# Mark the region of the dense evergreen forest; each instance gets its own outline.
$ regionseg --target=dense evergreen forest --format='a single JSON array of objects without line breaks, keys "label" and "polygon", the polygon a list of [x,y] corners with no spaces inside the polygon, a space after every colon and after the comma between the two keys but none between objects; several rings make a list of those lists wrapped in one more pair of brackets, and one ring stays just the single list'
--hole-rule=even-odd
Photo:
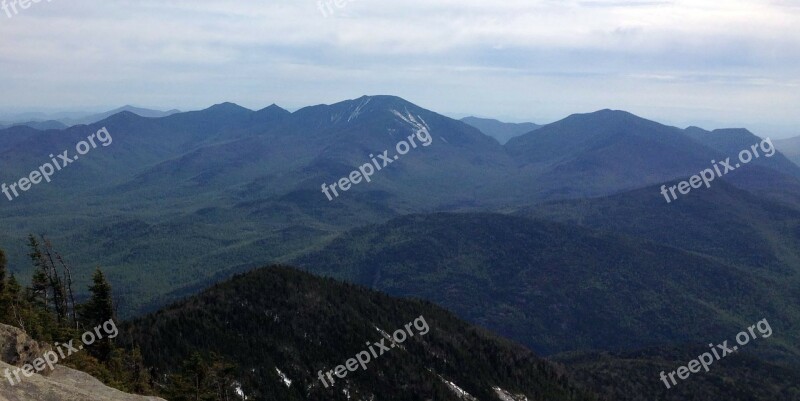
[{"label": "dense evergreen forest", "polygon": [[[360,399],[403,400],[461,400],[455,391],[464,391],[479,400],[508,400],[508,394],[533,400],[700,401],[722,394],[735,401],[755,399],[800,400],[800,376],[792,368],[767,362],[746,354],[727,359],[713,370],[666,391],[658,380],[658,371],[669,370],[698,355],[694,346],[665,346],[621,353],[587,352],[559,354],[546,361],[524,347],[466,323],[449,312],[426,301],[399,299],[356,285],[316,276],[290,267],[272,266],[242,274],[154,313],[119,324],[119,335],[86,348],[86,352],[77,353],[59,363],[93,375],[108,385],[127,392],[158,396],[171,401],[263,400],[310,401]],[[95,269],[86,299],[77,301],[71,278],[75,271],[45,238],[28,237],[28,251],[35,272],[28,286],[21,284],[15,275],[8,273],[5,253],[0,250],[0,322],[23,329],[36,340],[49,344],[79,341],[81,334],[116,316],[112,288],[101,269]],[[374,341],[420,316],[425,316],[431,332],[410,341],[329,389],[318,382],[318,372],[332,369],[365,348],[365,341]]]},{"label": "dense evergreen forest", "polygon": [[[211,288],[152,315],[121,324],[119,336],[93,345],[59,363],[89,373],[108,385],[127,392],[159,396],[171,401],[210,401],[240,399],[263,400],[345,400],[353,396],[374,396],[389,400],[460,400],[451,385],[460,386],[480,399],[498,399],[495,388],[544,400],[597,400],[570,383],[563,368],[540,359],[526,349],[462,322],[448,312],[425,302],[400,300],[360,287],[310,275],[292,268],[274,267],[257,270]],[[115,317],[112,288],[99,268],[94,273],[87,301],[76,302],[71,278],[73,270],[47,239],[30,236],[28,246],[34,273],[30,284],[24,287],[13,274],[8,275],[5,254],[0,250],[0,323],[18,327],[38,341],[49,344],[79,341],[81,334]],[[333,368],[363,348],[366,340],[378,341],[382,330],[392,331],[422,315],[431,323],[431,333],[419,340],[404,342],[400,348],[370,364],[367,370],[327,390],[317,382],[317,371],[326,367]]]},{"label": "dense evergreen forest", "polygon": [[[48,344],[80,343],[81,335],[109,321],[117,321],[113,299],[112,289],[101,269],[95,269],[92,278],[92,284],[88,289],[90,296],[84,303],[76,302],[75,290],[72,284],[73,269],[45,237],[37,238],[31,235],[28,240],[29,256],[35,270],[29,285],[22,285],[15,275],[8,272],[6,253],[0,248],[0,323],[20,328],[37,341]],[[234,393],[234,387],[217,385],[224,377],[230,384],[233,380],[224,376],[230,374],[231,366],[208,354],[194,353],[168,375],[159,377],[158,381],[151,375],[152,369],[146,366],[140,349],[133,345],[124,348],[117,344],[119,338],[104,337],[81,352],[77,352],[58,362],[63,365],[88,373],[111,387],[127,392],[145,395],[156,395],[177,401],[200,400],[207,401],[229,399]]]},{"label": "dense evergreen forest", "polygon": [[[444,380],[452,382],[479,400],[499,400],[495,387],[536,400],[591,400],[595,398],[576,388],[567,378],[564,368],[541,359],[523,347],[468,324],[446,311],[427,302],[397,299],[362,287],[312,275],[289,267],[273,266],[246,273],[155,313],[126,324],[121,336],[140,345],[148,363],[166,371],[198,349],[207,349],[237,362],[243,390],[250,398],[269,400],[345,400],[349,399],[412,400],[436,399],[456,401],[460,399]],[[332,388],[324,388],[318,379],[318,372],[333,368],[366,348],[365,342],[379,340],[384,332],[390,333],[422,315],[430,327],[430,333],[410,339],[397,348],[371,362],[366,371],[356,371]],[[292,382],[284,385],[283,375]]]}]

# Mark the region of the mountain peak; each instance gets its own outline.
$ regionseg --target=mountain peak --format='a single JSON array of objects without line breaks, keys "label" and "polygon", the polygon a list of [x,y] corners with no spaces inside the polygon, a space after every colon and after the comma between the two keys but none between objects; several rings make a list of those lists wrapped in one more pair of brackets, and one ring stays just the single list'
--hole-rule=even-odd
[{"label": "mountain peak", "polygon": [[[714,147],[719,144],[726,143],[730,145],[737,144],[738,147],[745,146],[747,143],[760,139],[748,129],[742,128],[732,128],[716,129],[712,131],[697,129],[690,127],[684,131],[693,138],[709,146]],[[733,148],[725,148],[730,151],[736,150]]]},{"label": "mountain peak", "polygon": [[225,102],[218,104],[216,104],[202,111],[224,112],[229,113],[249,113],[254,112],[251,110],[234,103],[230,102]]},{"label": "mountain peak", "polygon": [[128,123],[139,120],[144,118],[132,111],[127,110],[123,110],[113,114],[103,119],[96,122],[87,124],[97,124],[102,125],[111,123],[113,124]]},{"label": "mountain peak", "polygon": [[590,113],[584,114],[583,115],[587,116],[607,118],[624,119],[637,119],[644,120],[643,118],[636,115],[627,111],[622,110],[610,109],[607,108]]},{"label": "mountain peak", "polygon": [[716,129],[711,132],[715,134],[734,136],[745,136],[749,137],[755,135],[751,131],[745,128],[724,128],[720,129]]},{"label": "mountain peak", "polygon": [[124,105],[124,106],[111,110],[105,113],[116,114],[120,112],[131,112],[138,115],[143,116],[147,116],[147,114],[156,113],[163,113],[159,111],[138,107],[131,105]]},{"label": "mountain peak", "polygon": [[590,128],[594,130],[607,131],[648,131],[661,130],[665,128],[672,128],[636,115],[627,111],[621,110],[603,109],[591,113],[573,114],[562,120],[552,124],[552,126],[568,127],[579,128],[583,130]]},{"label": "mountain peak", "polygon": [[345,100],[332,104],[322,104],[305,107],[293,113],[296,119],[308,122],[313,120],[315,124],[348,124],[362,119],[366,116],[370,116],[383,119],[387,116],[394,118],[394,113],[400,113],[404,115],[408,113],[424,113],[425,109],[397,96],[385,95],[377,95],[369,96],[365,95],[358,98]]},{"label": "mountain peak", "polygon": [[291,115],[290,112],[280,107],[273,103],[273,104],[257,111],[252,114],[253,120],[258,122],[265,123],[271,123]]},{"label": "mountain peak", "polygon": [[698,132],[708,132],[708,131],[700,127],[696,126],[690,126],[686,128],[685,131]]},{"label": "mountain peak", "polygon": [[291,113],[279,106],[274,103],[272,103],[272,104],[268,106],[256,111],[257,113],[268,112],[280,112]]},{"label": "mountain peak", "polygon": [[350,100],[340,103],[354,103],[365,104],[368,102],[379,108],[392,109],[401,109],[404,107],[419,107],[414,104],[400,97],[391,95],[365,95],[355,99]]},{"label": "mountain peak", "polygon": [[406,101],[406,100],[398,96],[392,95],[364,95],[357,99],[357,100],[361,100],[370,99],[375,100],[396,101]]}]

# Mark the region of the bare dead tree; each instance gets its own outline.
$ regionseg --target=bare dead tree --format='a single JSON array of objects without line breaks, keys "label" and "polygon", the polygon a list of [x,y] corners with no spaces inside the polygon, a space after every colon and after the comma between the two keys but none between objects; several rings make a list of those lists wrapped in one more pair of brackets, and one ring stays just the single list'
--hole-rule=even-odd
[{"label": "bare dead tree", "polygon": [[44,243],[44,251],[46,258],[44,262],[51,274],[50,285],[52,289],[57,318],[58,322],[61,323],[67,319],[68,310],[66,291],[64,284],[58,272],[57,266],[55,263],[53,255],[54,251],[51,242],[42,235],[42,239]]},{"label": "bare dead tree", "polygon": [[62,266],[64,272],[67,291],[69,299],[68,298],[68,303],[71,303],[71,308],[68,307],[71,311],[72,320],[78,330],[79,323],[77,317],[76,306],[72,284],[71,270],[68,264],[66,264],[63,258],[60,254],[56,253],[56,257]]},{"label": "bare dead tree", "polygon": [[16,300],[11,305],[14,318],[17,322],[18,326],[23,332],[27,333],[24,320],[19,313]]}]

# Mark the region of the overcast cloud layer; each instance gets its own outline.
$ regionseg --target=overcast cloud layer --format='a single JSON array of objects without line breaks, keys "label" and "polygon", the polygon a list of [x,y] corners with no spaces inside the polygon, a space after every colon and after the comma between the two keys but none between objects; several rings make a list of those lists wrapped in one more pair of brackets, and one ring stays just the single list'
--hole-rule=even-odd
[{"label": "overcast cloud layer", "polygon": [[99,111],[127,104],[166,109],[198,109],[227,100],[255,109],[274,103],[290,109],[310,104],[329,103],[368,94],[394,94],[425,107],[456,117],[472,114],[516,121],[551,122],[572,113],[608,108],[621,109],[675,125],[698,124],[705,127],[746,126],[763,136],[795,136],[800,107],[800,1],[702,0],[649,1],[463,0],[353,0],[326,19],[315,0],[250,0],[246,1],[166,0],[42,0],[10,18],[0,9],[0,70],[2,77],[0,112],[71,110]]}]

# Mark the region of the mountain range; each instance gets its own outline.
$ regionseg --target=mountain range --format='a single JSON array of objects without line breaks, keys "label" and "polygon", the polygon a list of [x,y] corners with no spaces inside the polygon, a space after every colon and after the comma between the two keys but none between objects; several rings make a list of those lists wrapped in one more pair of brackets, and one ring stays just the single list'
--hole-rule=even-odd
[{"label": "mountain range", "polygon": [[44,121],[30,121],[17,123],[5,124],[0,124],[0,129],[10,128],[16,126],[26,126],[34,129],[41,130],[49,130],[53,129],[58,130],[64,129],[68,127],[67,125],[59,121],[53,120],[46,120]]},{"label": "mountain range", "polygon": [[26,126],[40,130],[57,129],[64,129],[70,126],[91,124],[105,119],[113,115],[123,112],[130,112],[143,117],[156,118],[164,117],[181,112],[176,109],[164,111],[149,109],[127,105],[109,111],[98,113],[83,113],[79,112],[65,113],[24,113],[1,116],[2,120],[11,121],[4,123],[0,123],[0,128],[8,128],[14,126]]},{"label": "mountain range", "polygon": [[[745,129],[676,128],[613,109],[576,114],[502,141],[497,123],[477,128],[393,96],[366,96],[329,105],[314,105],[290,112],[274,104],[257,111],[226,102],[203,110],[150,117],[123,110],[91,124],[42,130],[20,125],[0,130],[0,158],[6,167],[1,182],[13,183],[64,151],[104,128],[113,138],[17,198],[0,202],[0,248],[7,249],[11,270],[22,277],[31,274],[24,241],[28,233],[45,234],[74,266],[103,266],[115,288],[122,317],[140,317],[129,325],[129,335],[148,350],[151,365],[165,369],[194,347],[222,353],[262,376],[247,374],[245,387],[288,399],[315,399],[322,394],[277,386],[276,368],[306,385],[312,382],[312,361],[299,358],[302,342],[279,327],[259,338],[225,325],[233,319],[244,328],[289,289],[311,296],[280,305],[291,317],[312,300],[326,299],[306,318],[318,325],[335,300],[354,296],[352,320],[365,335],[368,321],[394,327],[410,314],[380,321],[381,311],[410,306],[368,306],[377,295],[359,287],[341,287],[283,268],[250,271],[275,261],[393,295],[432,302],[416,305],[447,322],[439,351],[482,374],[458,377],[449,364],[442,365],[443,378],[481,399],[492,396],[490,379],[506,392],[531,394],[541,384],[563,399],[591,393],[621,400],[627,386],[653,398],[680,399],[651,387],[644,372],[608,388],[599,374],[631,375],[631,366],[665,366],[713,339],[731,337],[751,323],[768,317],[779,334],[747,351],[747,362],[698,385],[696,394],[718,394],[720,383],[758,371],[778,370],[768,394],[791,393],[792,371],[800,365],[800,285],[800,168],[778,150],[667,204],[661,186],[671,186],[764,140]],[[543,355],[576,367],[570,379],[547,381],[555,377],[547,366],[539,384],[483,374],[489,367],[463,355],[443,338],[469,330],[438,307]],[[382,170],[332,200],[320,188],[338,182],[379,155],[388,155]],[[404,361],[404,382],[422,386],[434,360],[417,357]],[[524,352],[516,345],[501,349],[493,339],[457,339],[472,351],[489,341],[494,356]],[[415,147],[400,157],[396,145],[421,132],[430,133],[431,145]],[[351,388],[364,396],[376,393],[375,382],[392,389],[400,384],[375,376]],[[176,341],[191,341],[170,355],[158,353],[157,347]],[[86,288],[91,270],[75,271],[76,287]],[[531,355],[520,370],[549,365]],[[305,320],[290,320],[289,326],[309,334]],[[261,364],[246,351],[264,346]],[[448,395],[447,385],[417,391]],[[753,386],[743,386],[741,393],[763,398]],[[232,335],[242,341],[229,347],[218,344]],[[205,324],[207,329],[192,335],[191,326]],[[339,325],[348,319],[338,315],[328,323]],[[315,350],[333,363],[317,341]],[[319,293],[319,287],[337,288],[334,293]],[[288,343],[273,342],[279,332]]]},{"label": "mountain range", "polygon": [[[69,258],[77,263],[98,263],[108,268],[110,276],[126,284],[121,307],[127,314],[183,296],[210,282],[271,260],[282,261],[319,247],[337,235],[363,225],[381,223],[406,214],[445,211],[506,211],[553,200],[604,196],[696,174],[725,153],[712,145],[718,138],[702,142],[682,130],[649,121],[624,112],[607,110],[571,116],[501,145],[473,127],[392,96],[373,96],[327,105],[309,106],[292,113],[273,105],[256,112],[227,102],[199,111],[149,119],[124,111],[97,123],[60,130],[37,131],[24,126],[1,130],[0,157],[8,167],[2,180],[12,182],[49,160],[47,156],[70,148],[104,126],[114,139],[108,147],[100,147],[56,175],[51,183],[38,186],[2,206],[0,214],[8,229],[0,235],[0,243],[9,250],[12,267],[25,272],[25,255],[15,246],[30,232],[44,233],[70,248]],[[378,173],[371,183],[359,185],[330,202],[319,187],[338,180],[386,149],[393,153],[397,142],[416,132],[409,117],[428,124],[433,144],[413,150]],[[797,167],[778,154],[750,170],[761,169],[770,180],[785,182],[784,188],[798,188]],[[731,183],[745,190],[758,191],[763,179]],[[743,132],[736,140],[758,141],[754,135]],[[654,190],[652,199],[664,199]]]}]

